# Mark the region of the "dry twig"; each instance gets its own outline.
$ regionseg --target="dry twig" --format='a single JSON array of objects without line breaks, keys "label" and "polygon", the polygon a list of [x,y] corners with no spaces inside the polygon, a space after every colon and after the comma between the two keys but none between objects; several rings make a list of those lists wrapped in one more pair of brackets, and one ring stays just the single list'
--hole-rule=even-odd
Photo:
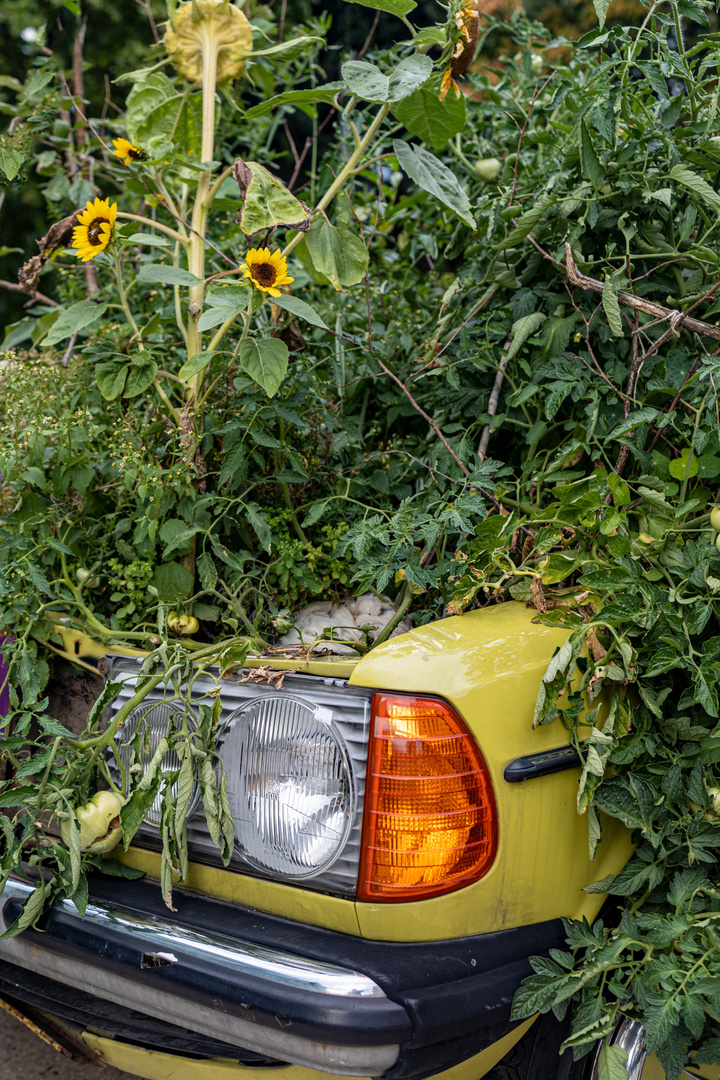
[{"label": "dry twig", "polygon": [[[720,342],[720,327],[713,325],[692,317],[680,310],[667,308],[639,296],[620,290],[617,294],[618,303],[636,309],[661,320],[671,320],[672,330],[679,330],[681,325],[692,332],[705,335]],[[569,282],[574,285],[602,296],[604,287],[602,282],[584,275],[580,272],[573,257],[570,244],[566,242],[566,265]]]}]

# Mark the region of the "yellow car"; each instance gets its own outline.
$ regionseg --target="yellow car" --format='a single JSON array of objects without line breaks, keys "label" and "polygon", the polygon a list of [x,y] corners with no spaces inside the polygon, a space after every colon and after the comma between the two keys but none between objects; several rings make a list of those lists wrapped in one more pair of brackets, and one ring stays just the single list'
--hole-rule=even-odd
[{"label": "yellow car", "polygon": [[[575,810],[579,760],[561,724],[531,730],[538,684],[565,632],[535,623],[532,610],[513,602],[441,620],[390,640],[361,659],[319,659],[273,683],[240,675],[222,682],[223,731],[220,745],[236,832],[234,859],[223,869],[202,813],[189,818],[190,871],[185,886],[174,891],[174,912],[161,903],[158,810],[153,806],[123,861],[145,874],[136,880],[94,875],[84,917],[68,899],[55,907],[38,928],[0,943],[0,995],[41,1021],[56,1037],[139,1077],[171,1080],[319,1080],[326,1076],[419,1080],[431,1076],[457,1080],[533,1080],[598,1076],[593,1053],[576,1063],[557,1052],[567,1030],[550,1015],[518,1023],[509,1019],[513,994],[530,971],[528,957],[565,944],[561,916],[594,918],[605,898],[582,889],[622,868],[631,853],[630,833],[616,820],[605,819],[597,859],[589,861],[586,823]],[[663,1076],[645,1057],[643,1029],[627,1021],[612,1036],[628,1050],[630,1078]],[[156,746],[168,726],[170,708],[156,689],[157,705],[130,713],[121,729],[120,754],[145,715]],[[125,682],[113,710],[131,697],[140,662],[129,655],[110,660],[110,676]],[[12,878],[0,902],[0,922],[10,925],[31,886]],[[68,632],[65,645],[71,657],[86,648]]]}]

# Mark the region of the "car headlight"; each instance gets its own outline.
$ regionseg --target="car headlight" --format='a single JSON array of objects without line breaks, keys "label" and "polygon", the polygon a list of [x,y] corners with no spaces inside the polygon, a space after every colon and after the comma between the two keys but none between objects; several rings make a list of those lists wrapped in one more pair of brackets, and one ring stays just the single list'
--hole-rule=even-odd
[{"label": "car headlight", "polygon": [[284,693],[258,700],[233,714],[220,752],[229,778],[229,796],[236,832],[236,847],[245,860],[259,869],[288,878],[299,879],[316,876],[332,865],[344,848],[353,819],[355,795],[351,768],[342,742],[335,731],[330,708],[314,707]]},{"label": "car headlight", "polygon": [[[133,741],[141,725],[145,729],[141,736],[140,763],[144,770],[152,758],[161,740],[171,730],[179,730],[182,726],[185,708],[177,703],[158,702],[150,707],[146,704],[140,705],[128,715],[115,740],[119,756],[128,777],[128,771],[134,760]],[[162,811],[162,798],[158,794],[144,820],[155,826],[160,826]],[[162,772],[171,772],[180,768],[181,762],[176,752],[171,748],[163,758]],[[195,809],[200,795],[199,786],[195,783],[188,810],[188,815]],[[188,731],[197,730],[197,720],[191,712],[187,717]],[[173,785],[173,796],[177,795],[177,783]]]}]

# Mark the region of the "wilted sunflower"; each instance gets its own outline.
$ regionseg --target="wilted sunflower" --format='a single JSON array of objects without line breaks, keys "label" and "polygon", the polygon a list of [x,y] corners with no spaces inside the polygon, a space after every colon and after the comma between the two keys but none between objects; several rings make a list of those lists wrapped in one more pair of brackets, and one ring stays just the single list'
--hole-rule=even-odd
[{"label": "wilted sunflower", "polygon": [[225,0],[189,0],[178,6],[168,24],[165,36],[165,42],[170,59],[178,72],[191,82],[201,82],[208,55],[214,52],[216,59],[216,77],[218,86],[242,74],[245,70],[247,57],[252,53],[252,28],[246,16],[233,4]]},{"label": "wilted sunflower", "polygon": [[78,224],[73,230],[72,246],[77,250],[77,257],[84,262],[93,258],[107,247],[112,237],[113,229],[117,214],[117,203],[110,204],[108,200],[101,200],[97,198],[93,201],[88,201],[85,210],[78,214]]},{"label": "wilted sunflower", "polygon": [[456,98],[460,98],[460,90],[455,81],[456,77],[464,73],[473,61],[479,37],[479,14],[477,0],[468,0],[459,7],[454,16],[454,28],[450,23],[449,46],[449,53],[442,58],[448,65],[442,76],[440,98],[443,102],[450,88],[454,90]]},{"label": "wilted sunflower", "polygon": [[121,137],[113,140],[114,151],[114,155],[120,158],[126,166],[129,166],[137,161],[141,161],[145,156],[140,148],[134,145],[126,139]]},{"label": "wilted sunflower", "polygon": [[295,280],[287,274],[287,262],[279,249],[272,253],[267,248],[249,249],[245,258],[244,277],[250,279],[255,287],[274,297],[279,297],[281,292],[278,286],[287,285]]}]

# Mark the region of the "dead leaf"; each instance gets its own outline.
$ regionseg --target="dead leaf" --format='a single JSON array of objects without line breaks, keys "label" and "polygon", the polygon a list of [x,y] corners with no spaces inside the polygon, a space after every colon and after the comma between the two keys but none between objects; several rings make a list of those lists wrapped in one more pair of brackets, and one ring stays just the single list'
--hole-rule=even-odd
[{"label": "dead leaf", "polygon": [[607,655],[607,651],[598,640],[594,628],[591,628],[588,634],[587,639],[588,647],[595,662],[599,662]]},{"label": "dead leaf", "polygon": [[535,607],[537,611],[544,614],[547,610],[547,605],[544,594],[541,578],[536,575],[531,578],[531,588]]},{"label": "dead leaf", "polygon": [[533,533],[529,531],[523,544],[521,556],[523,561],[527,558],[532,551],[535,545],[534,537]]},{"label": "dead leaf", "polygon": [[73,214],[52,225],[46,235],[36,242],[40,250],[40,254],[34,256],[23,265],[18,274],[18,282],[23,290],[34,296],[37,291],[41,271],[50,259],[54,252],[61,248],[69,247],[72,242],[73,230],[78,223],[78,214],[82,211],[78,211]]}]

